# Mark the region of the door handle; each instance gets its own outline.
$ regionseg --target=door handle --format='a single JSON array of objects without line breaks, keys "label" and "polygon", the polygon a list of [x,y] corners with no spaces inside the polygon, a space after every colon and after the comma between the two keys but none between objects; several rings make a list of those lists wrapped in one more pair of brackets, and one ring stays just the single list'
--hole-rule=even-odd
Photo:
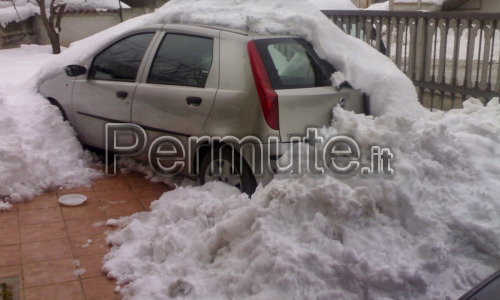
[{"label": "door handle", "polygon": [[187,96],[186,101],[189,106],[194,106],[196,107],[200,105],[202,101],[202,98],[198,97],[188,97]]},{"label": "door handle", "polygon": [[116,93],[116,97],[123,100],[126,98],[127,98],[128,94],[128,92],[124,91],[117,91]]}]

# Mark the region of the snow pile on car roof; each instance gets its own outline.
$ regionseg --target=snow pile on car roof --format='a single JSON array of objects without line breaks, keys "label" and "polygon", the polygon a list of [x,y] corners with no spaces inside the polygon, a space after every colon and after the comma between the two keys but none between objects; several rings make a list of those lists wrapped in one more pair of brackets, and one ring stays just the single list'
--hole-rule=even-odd
[{"label": "snow pile on car roof", "polygon": [[335,113],[337,126],[323,130],[324,135],[348,134],[366,149],[370,145],[382,145],[390,148],[395,156],[393,177],[355,174],[349,177],[333,176],[319,176],[276,177],[266,188],[259,188],[251,199],[233,188],[220,183],[211,183],[195,188],[179,188],[163,195],[161,199],[152,203],[152,211],[137,214],[124,221],[126,227],[109,235],[108,241],[116,246],[106,255],[103,270],[126,286],[121,292],[128,299],[162,299],[179,296],[187,299],[456,299],[467,290],[500,267],[500,183],[500,106],[497,98],[484,108],[478,99],[466,101],[466,109],[434,114],[431,118],[417,120],[407,117],[385,116],[374,119],[337,109]]},{"label": "snow pile on car roof", "polygon": [[68,64],[82,62],[88,59],[93,52],[101,47],[111,38],[125,31],[144,25],[177,23],[218,25],[247,30],[266,35],[299,35],[312,43],[319,56],[330,62],[337,70],[341,71],[352,86],[361,89],[371,97],[370,105],[372,114],[376,115],[389,114],[411,116],[417,118],[427,113],[418,102],[416,91],[411,81],[395,65],[392,61],[362,41],[347,35],[307,0],[172,0],[152,14],[136,18],[88,38],[77,42],[61,55],[60,65],[56,70],[53,66],[45,68],[45,72],[57,70]]},{"label": "snow pile on car roof", "polygon": [[47,190],[62,186],[70,187],[74,186],[91,185],[92,179],[99,176],[97,171],[89,167],[89,160],[76,138],[75,133],[68,123],[63,121],[60,112],[38,93],[36,87],[36,79],[32,76],[43,63],[52,58],[50,46],[23,46],[19,49],[0,50],[0,63],[3,72],[0,74],[0,207],[9,208],[1,200],[8,200],[12,202],[17,202],[30,199]]}]

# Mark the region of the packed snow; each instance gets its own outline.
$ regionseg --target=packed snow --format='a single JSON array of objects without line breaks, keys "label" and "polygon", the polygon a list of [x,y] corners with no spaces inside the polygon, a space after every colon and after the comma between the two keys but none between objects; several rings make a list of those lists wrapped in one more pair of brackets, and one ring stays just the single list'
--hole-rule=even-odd
[{"label": "packed snow", "polygon": [[[40,9],[35,0],[16,0],[12,1],[0,1],[0,25],[5,28],[8,23],[23,21],[31,17],[40,14]],[[120,3],[116,0],[66,0],[62,1],[56,1],[57,3],[62,2],[66,3],[66,7],[65,11],[71,12],[82,11],[102,11],[115,10],[119,9]],[[121,3],[122,8],[131,8],[124,3]],[[46,6],[49,7],[51,1],[46,0]]]},{"label": "packed snow", "polygon": [[194,188],[179,188],[164,195],[151,205],[152,212],[139,213],[124,221],[127,227],[110,235],[107,240],[115,246],[105,259],[103,270],[126,286],[122,291],[126,299],[162,299],[179,295],[176,288],[180,281],[189,291],[184,299],[456,299],[475,284],[500,267],[500,184],[500,106],[497,98],[484,108],[480,101],[473,99],[465,103],[465,109],[434,113],[430,117],[417,120],[401,116],[366,117],[337,109],[334,127],[324,129],[323,135],[348,134],[365,147],[376,144],[390,147],[396,157],[393,177],[357,175],[346,177],[277,176],[266,188],[259,188],[251,199],[231,187],[217,182]]},{"label": "packed snow", "polygon": [[74,130],[62,118],[60,112],[38,93],[36,84],[38,79],[34,75],[42,65],[53,59],[50,46],[23,46],[19,49],[0,50],[0,64],[2,68],[0,75],[0,199],[16,202],[28,200],[45,191],[59,187],[71,187],[91,184],[93,178],[99,176],[98,172],[88,166],[91,160],[88,153],[84,152],[76,138]]}]

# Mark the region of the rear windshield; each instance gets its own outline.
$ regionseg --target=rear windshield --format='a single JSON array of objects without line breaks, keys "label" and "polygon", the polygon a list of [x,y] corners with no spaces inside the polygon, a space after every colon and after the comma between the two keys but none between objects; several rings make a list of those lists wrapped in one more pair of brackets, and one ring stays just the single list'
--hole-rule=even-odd
[{"label": "rear windshield", "polygon": [[277,90],[282,89],[307,88],[326,86],[331,86],[330,76],[336,71],[329,63],[319,58],[310,44],[303,40],[298,38],[276,38],[270,39],[255,40],[255,43],[263,60],[273,88]]}]

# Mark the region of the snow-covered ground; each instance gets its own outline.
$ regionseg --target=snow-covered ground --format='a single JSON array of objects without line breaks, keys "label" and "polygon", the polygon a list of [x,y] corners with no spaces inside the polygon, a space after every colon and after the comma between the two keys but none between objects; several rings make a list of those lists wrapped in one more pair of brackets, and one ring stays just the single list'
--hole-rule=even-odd
[{"label": "snow-covered ground", "polygon": [[[370,93],[374,116],[356,115],[336,108],[332,127],[322,129],[323,136],[348,135],[360,144],[365,162],[368,158],[368,148],[373,145],[389,147],[394,154],[394,176],[356,175],[347,176],[278,176],[266,187],[259,187],[252,199],[221,183],[211,183],[201,187],[181,187],[165,194],[151,206],[152,210],[119,221],[124,228],[111,234],[107,241],[115,246],[106,257],[103,269],[123,286],[121,293],[127,299],[163,299],[176,297],[184,299],[455,299],[479,281],[500,267],[500,107],[498,99],[493,100],[485,107],[475,98],[466,102],[461,110],[431,113],[419,106],[413,85],[391,61],[367,45],[344,34],[312,6],[301,0],[173,0],[153,14],[135,19],[73,45],[54,60],[43,66],[35,78],[44,78],[60,71],[62,66],[84,60],[108,39],[129,28],[147,24],[176,22],[215,24],[247,29],[262,33],[300,35],[310,41],[321,55],[335,66],[353,86]],[[83,153],[72,136],[69,127],[57,118],[57,113],[45,106],[30,84],[6,84],[2,81],[0,88],[0,112],[7,111],[8,115],[0,115],[0,123],[23,124],[24,117],[38,119],[43,115],[55,121],[48,132],[42,121],[19,132],[6,131],[9,139],[19,139],[22,147],[0,148],[0,156],[35,152],[40,148],[58,152],[56,156],[71,157],[84,166]],[[50,170],[36,157],[30,164],[39,166],[61,175],[85,174],[87,168],[64,165]],[[52,130],[57,130],[57,140],[63,135],[69,148],[60,149]],[[45,179],[26,174],[31,183],[37,184]],[[32,137],[39,134],[47,139],[22,139],[22,134]],[[43,112],[33,117],[31,106],[38,107]],[[0,174],[5,175],[23,168],[12,168]],[[2,157],[0,167],[10,166]],[[24,180],[24,177],[7,176],[8,179]]]},{"label": "snow-covered ground", "polygon": [[70,187],[90,184],[92,179],[98,177],[98,172],[88,167],[90,157],[84,152],[73,131],[69,124],[64,122],[58,110],[37,93],[37,83],[38,79],[35,75],[42,65],[46,64],[53,59],[50,46],[25,45],[18,49],[0,50],[0,200],[8,200],[14,202],[28,200],[47,190],[62,186]]}]

